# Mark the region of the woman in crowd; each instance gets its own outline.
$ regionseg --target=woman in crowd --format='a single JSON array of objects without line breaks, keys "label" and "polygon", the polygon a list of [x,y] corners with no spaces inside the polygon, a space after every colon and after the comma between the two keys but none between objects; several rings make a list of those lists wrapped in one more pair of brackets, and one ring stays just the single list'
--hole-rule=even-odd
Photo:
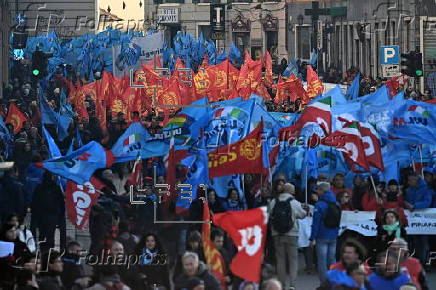
[{"label": "woman in crowd", "polygon": [[26,245],[30,252],[34,253],[36,250],[36,243],[31,231],[27,229],[27,228],[24,224],[20,224],[19,216],[15,214],[13,214],[7,218],[5,222],[5,223],[10,224],[16,227],[17,231],[17,235],[18,239]]},{"label": "woman in crowd", "polygon": [[239,194],[238,190],[234,188],[230,188],[228,191],[228,195],[226,200],[223,204],[224,209],[227,211],[236,211],[245,210],[246,208],[245,204],[240,200]]},{"label": "woman in crowd", "polygon": [[[362,200],[361,202],[362,206],[362,210],[367,211],[377,211],[382,203],[381,197],[375,192],[373,187],[368,184],[366,189],[366,193],[362,196]],[[380,189],[380,185],[376,185],[377,191],[378,193]]]},{"label": "woman in crowd", "polygon": [[337,201],[340,203],[341,209],[342,210],[350,211],[353,210],[352,203],[351,205],[350,195],[348,191],[339,191],[337,194]]},{"label": "woman in crowd", "polygon": [[377,235],[376,239],[377,251],[379,253],[385,251],[389,246],[394,239],[399,238],[406,238],[406,231],[399,221],[399,217],[398,213],[394,210],[389,209],[385,211],[382,217],[382,224],[377,227]]},{"label": "woman in crowd", "polygon": [[144,235],[139,243],[138,242],[137,254],[139,257],[139,272],[145,275],[145,279],[150,287],[155,284],[158,285],[165,286],[168,290],[170,286],[169,279],[169,272],[166,253],[163,248],[159,239],[158,236],[152,233],[149,233]]},{"label": "woman in crowd", "polygon": [[208,195],[208,199],[207,199],[209,207],[209,208],[212,212],[213,213],[219,213],[224,212],[224,208],[223,208],[221,203],[217,196],[216,191],[212,188],[210,188],[207,193]]}]

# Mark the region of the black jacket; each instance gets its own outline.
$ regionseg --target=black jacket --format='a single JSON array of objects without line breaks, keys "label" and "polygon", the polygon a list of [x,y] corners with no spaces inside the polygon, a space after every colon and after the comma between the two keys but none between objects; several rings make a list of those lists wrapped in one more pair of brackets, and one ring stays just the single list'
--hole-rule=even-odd
[{"label": "black jacket", "polygon": [[[210,290],[220,290],[221,288],[220,284],[216,277],[212,275],[207,266],[203,262],[199,262],[198,270],[196,275],[194,276],[204,281],[205,287],[205,289]],[[187,285],[190,279],[193,278],[184,273],[180,275],[176,278],[175,285],[175,289],[178,290],[182,290],[183,288],[187,288]]]}]

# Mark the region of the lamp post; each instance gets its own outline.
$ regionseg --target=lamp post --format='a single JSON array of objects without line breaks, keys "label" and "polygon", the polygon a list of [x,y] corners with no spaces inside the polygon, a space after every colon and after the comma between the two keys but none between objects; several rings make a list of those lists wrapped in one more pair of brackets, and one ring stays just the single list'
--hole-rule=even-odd
[{"label": "lamp post", "polygon": [[304,16],[301,14],[297,16],[298,28],[298,53],[297,58],[301,58],[302,50],[302,31],[302,27],[304,19]]}]

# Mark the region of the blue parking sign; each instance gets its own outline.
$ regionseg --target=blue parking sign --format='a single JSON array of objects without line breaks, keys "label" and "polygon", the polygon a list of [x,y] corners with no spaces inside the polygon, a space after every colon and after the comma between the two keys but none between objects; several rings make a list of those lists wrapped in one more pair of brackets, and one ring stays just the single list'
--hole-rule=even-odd
[{"label": "blue parking sign", "polygon": [[399,46],[381,46],[379,51],[380,59],[380,63],[381,65],[385,65],[400,64],[400,51]]}]

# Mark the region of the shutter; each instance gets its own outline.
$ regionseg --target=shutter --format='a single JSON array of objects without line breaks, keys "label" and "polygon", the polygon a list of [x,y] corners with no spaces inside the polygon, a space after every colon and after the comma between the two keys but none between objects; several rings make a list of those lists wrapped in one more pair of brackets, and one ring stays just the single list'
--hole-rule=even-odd
[{"label": "shutter", "polygon": [[424,58],[423,67],[425,72],[425,76],[430,73],[432,72],[436,72],[436,30],[434,29],[425,29],[428,27],[435,27],[436,25],[436,21],[426,21],[424,24]]}]

